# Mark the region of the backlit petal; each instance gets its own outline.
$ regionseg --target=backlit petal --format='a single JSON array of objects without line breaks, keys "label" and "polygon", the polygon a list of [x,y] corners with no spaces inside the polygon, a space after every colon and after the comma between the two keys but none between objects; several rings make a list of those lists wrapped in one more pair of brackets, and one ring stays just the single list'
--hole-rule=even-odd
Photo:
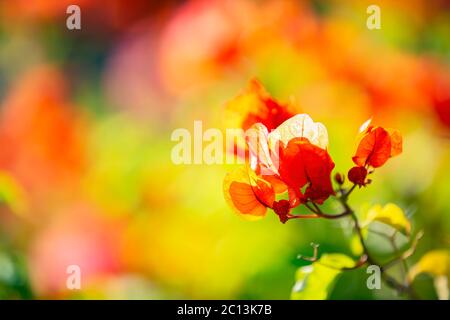
[{"label": "backlit petal", "polygon": [[245,167],[241,167],[227,174],[224,180],[223,189],[225,198],[228,203],[233,209],[236,212],[247,219],[254,220],[261,218],[265,215],[267,206],[272,205],[275,198],[275,195],[272,188],[269,183],[257,177]]},{"label": "backlit petal", "polygon": [[326,150],[328,146],[328,135],[326,127],[321,123],[313,121],[309,115],[305,114],[299,114],[287,120],[270,133],[269,134],[269,147],[274,148],[277,142],[280,141],[285,145],[294,138],[304,138],[308,139],[310,143]]},{"label": "backlit petal", "polygon": [[[331,173],[334,167],[334,163],[326,150],[320,148],[312,144],[304,138],[294,138],[289,142],[287,146],[280,154],[280,167],[279,171],[282,180],[297,193],[299,198],[304,200],[308,199],[318,203],[321,203],[334,193],[331,181]],[[306,185],[306,188],[303,194],[302,190]]]},{"label": "backlit petal", "polygon": [[354,163],[359,166],[369,165],[375,168],[382,166],[391,156],[391,139],[389,133],[384,129],[380,127],[376,127],[371,130],[361,138],[355,155],[353,158]]}]

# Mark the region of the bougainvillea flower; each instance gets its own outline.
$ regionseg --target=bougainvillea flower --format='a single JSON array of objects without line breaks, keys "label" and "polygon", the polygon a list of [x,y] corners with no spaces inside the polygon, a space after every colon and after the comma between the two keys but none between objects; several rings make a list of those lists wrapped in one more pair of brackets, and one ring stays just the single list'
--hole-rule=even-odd
[{"label": "bougainvillea flower", "polygon": [[249,84],[245,91],[230,101],[226,106],[226,118],[228,127],[239,128],[246,130],[256,123],[261,123],[270,131],[276,128],[288,119],[295,115],[294,111],[291,106],[282,104],[273,99],[258,80],[254,79],[249,82]]},{"label": "bougainvillea flower", "polygon": [[[248,132],[246,141],[249,152],[249,162],[245,168],[241,168],[227,175],[224,182],[224,189],[225,197],[234,210],[245,217],[253,219],[264,216],[267,208],[273,209],[283,223],[289,219],[290,210],[302,203],[311,202],[322,204],[330,195],[334,194],[330,177],[334,164],[327,151],[328,141],[328,135],[325,127],[320,123],[315,123],[307,114],[301,114],[288,119],[270,133],[264,125],[260,123],[255,124]],[[288,199],[274,200],[282,194],[287,194]]]},{"label": "bougainvillea flower", "polygon": [[[225,126],[228,128],[237,128],[245,130],[250,130],[253,125],[260,124],[269,132],[275,129],[284,122],[295,115],[294,108],[286,104],[282,104],[273,99],[258,80],[254,79],[249,82],[246,89],[236,97],[229,101],[225,107]],[[239,137],[235,145],[235,149],[248,153],[247,145],[243,138]],[[260,132],[260,127],[255,129]]]},{"label": "bougainvillea flower", "polygon": [[357,166],[369,166],[374,168],[378,168],[385,164],[388,159],[401,153],[402,151],[402,135],[396,130],[386,129],[379,127],[370,126],[370,122],[367,122],[362,129],[360,141],[355,155],[352,159]]}]

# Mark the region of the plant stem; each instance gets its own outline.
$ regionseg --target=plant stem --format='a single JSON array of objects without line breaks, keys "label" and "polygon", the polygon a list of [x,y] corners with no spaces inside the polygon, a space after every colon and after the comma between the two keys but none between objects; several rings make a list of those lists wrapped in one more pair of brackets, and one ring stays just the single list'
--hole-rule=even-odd
[{"label": "plant stem", "polygon": [[288,214],[287,217],[289,219],[294,219],[311,218],[320,218],[320,216],[315,214],[309,215],[302,214],[296,215]]},{"label": "plant stem", "polygon": [[305,202],[305,206],[310,210],[315,213],[318,217],[320,217],[328,219],[336,219],[341,218],[350,214],[351,213],[347,210],[339,214],[334,215],[330,214],[323,213],[318,205],[314,203],[312,203],[314,208],[313,208],[306,203]]},{"label": "plant stem", "polygon": [[422,236],[423,236],[423,232],[421,231],[419,232],[418,232],[413,240],[410,245],[408,250],[405,251],[389,261],[384,264],[385,269],[387,269],[396,264],[402,260],[405,260],[414,254],[418,243]]},{"label": "plant stem", "polygon": [[[351,216],[354,223],[354,228],[358,237],[363,248],[364,254],[367,255],[367,262],[370,264],[379,266],[382,278],[390,287],[394,289],[399,293],[406,293],[413,299],[418,299],[410,286],[399,283],[396,279],[392,277],[386,272],[386,268],[376,262],[376,261],[370,253],[365,242],[358,220],[354,211],[350,209],[351,211]],[[349,208],[348,204],[345,205]]]},{"label": "plant stem", "polygon": [[[404,293],[408,294],[411,299],[417,299],[416,295],[409,283],[403,284],[398,281],[387,273],[387,266],[383,266],[376,261],[370,253],[367,246],[357,217],[355,213],[349,205],[347,201],[348,197],[356,187],[355,183],[346,193],[342,193],[337,199],[345,209],[342,213],[335,215],[327,214],[323,213],[318,205],[312,202],[312,207],[307,202],[305,205],[308,209],[320,217],[328,219],[338,219],[343,217],[350,216],[353,222],[355,231],[359,239],[363,249],[363,256],[365,256],[365,263],[359,264],[360,267],[366,263],[379,266],[382,278],[388,286],[394,289],[400,294]],[[405,263],[404,259],[400,259]],[[395,245],[394,250],[397,250]]]},{"label": "plant stem", "polygon": [[348,192],[342,195],[340,199],[344,200],[345,201],[346,201],[350,194],[353,192],[357,185],[355,183],[349,190]]},{"label": "plant stem", "polygon": [[[397,232],[396,230],[389,238],[390,243],[396,255],[400,255],[400,251],[396,243],[395,239]],[[407,263],[405,259],[400,259],[401,261],[401,267],[404,279],[405,279],[405,284],[408,285],[407,278],[406,278],[409,271],[409,269]]]}]

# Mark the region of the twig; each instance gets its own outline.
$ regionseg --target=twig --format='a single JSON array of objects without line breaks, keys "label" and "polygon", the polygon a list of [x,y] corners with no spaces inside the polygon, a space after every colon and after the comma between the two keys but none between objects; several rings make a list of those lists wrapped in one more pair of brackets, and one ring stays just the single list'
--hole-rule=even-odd
[{"label": "twig", "polygon": [[305,261],[312,262],[316,262],[318,258],[318,252],[319,244],[316,244],[312,242],[310,244],[313,248],[313,256],[311,257],[304,256],[300,254],[296,257],[299,259],[301,259]]},{"label": "twig", "polygon": [[305,205],[309,210],[313,212],[318,216],[322,218],[331,219],[337,219],[341,218],[350,214],[351,213],[347,210],[339,214],[335,215],[323,213],[318,205],[312,202],[313,207],[312,207],[307,203],[305,203]]},{"label": "twig", "polygon": [[402,260],[406,260],[414,254],[417,247],[418,243],[423,236],[423,231],[419,231],[411,243],[410,248],[405,251],[401,254],[389,261],[384,264],[384,269],[388,269]]},{"label": "twig", "polygon": [[406,293],[413,299],[417,298],[414,292],[411,287],[398,282],[395,278],[391,277],[386,271],[386,267],[379,264],[374,259],[370,254],[365,242],[361,229],[359,225],[358,220],[353,210],[351,216],[354,222],[354,227],[363,248],[364,253],[367,255],[367,262],[373,265],[379,266],[382,277],[387,284],[398,292],[401,293]]},{"label": "twig", "polygon": [[357,269],[364,265],[368,262],[367,259],[367,255],[365,254],[363,254],[358,260],[355,264],[355,265],[351,267],[347,267],[339,268],[332,265],[325,264],[322,262],[318,261],[317,263],[332,269],[344,271],[348,271]]},{"label": "twig", "polygon": [[320,218],[320,216],[316,214],[311,215],[307,214],[302,214],[296,215],[288,214],[287,217],[289,219],[294,219],[311,218]]},{"label": "twig", "polygon": [[[413,299],[417,299],[417,296],[409,282],[401,283],[387,273],[387,270],[393,265],[401,260],[404,265],[405,272],[407,272],[407,265],[404,260],[413,254],[417,245],[417,243],[423,233],[419,232],[412,243],[410,248],[394,259],[383,265],[377,262],[370,253],[364,239],[358,219],[355,213],[348,203],[347,200],[349,196],[355,189],[357,185],[355,184],[346,192],[340,189],[340,196],[336,197],[343,207],[344,211],[335,215],[324,213],[316,203],[311,202],[311,206],[308,202],[304,204],[315,215],[307,215],[291,216],[294,217],[317,217],[329,219],[337,219],[348,216],[351,217],[354,225],[354,229],[358,237],[363,249],[363,254],[353,268],[338,268],[326,265],[328,267],[341,270],[350,270],[358,268],[367,263],[379,266],[382,278],[388,286],[396,290],[399,294],[406,293]],[[398,248],[395,242],[395,233],[390,237],[386,234],[370,230],[372,232],[385,237],[391,242],[395,251],[398,252]],[[316,251],[314,253],[314,257],[311,258],[299,256],[304,260],[313,262],[317,260]]]}]

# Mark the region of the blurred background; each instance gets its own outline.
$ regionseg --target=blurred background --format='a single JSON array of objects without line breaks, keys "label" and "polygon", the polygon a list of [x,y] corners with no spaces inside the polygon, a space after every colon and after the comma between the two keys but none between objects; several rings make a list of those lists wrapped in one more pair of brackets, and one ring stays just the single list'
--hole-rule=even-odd
[{"label": "blurred background", "polygon": [[[307,263],[297,259],[297,254],[311,254],[310,242],[320,243],[320,251],[352,254],[346,221],[301,220],[282,225],[273,213],[258,222],[243,221],[227,207],[222,194],[222,179],[230,167],[223,165],[174,165],[170,160],[172,131],[177,128],[193,129],[193,120],[203,120],[203,128],[223,128],[223,105],[244,88],[249,79],[256,76],[276,99],[292,103],[328,128],[331,154],[336,164],[335,172],[346,173],[351,166],[359,126],[371,116],[375,124],[399,129],[404,134],[404,152],[377,171],[369,188],[353,193],[350,203],[356,208],[378,203],[395,202],[406,210],[416,230],[424,230],[424,235],[410,264],[431,249],[450,248],[450,6],[449,1],[404,0],[355,1],[199,0],[188,1],[0,0],[0,299],[57,299],[104,299],[289,299],[296,269]],[[365,269],[346,272],[335,286],[330,299],[394,299],[398,297],[389,289],[367,290]],[[436,299],[432,279],[423,274],[413,282],[421,298]],[[81,30],[66,29],[66,7],[72,3],[81,7]],[[66,289],[66,267],[73,264],[81,266],[81,290]],[[368,5],[376,3],[381,9],[381,30],[369,30],[366,26]],[[379,259],[388,259],[389,248],[382,238],[369,237],[369,244]]]}]

